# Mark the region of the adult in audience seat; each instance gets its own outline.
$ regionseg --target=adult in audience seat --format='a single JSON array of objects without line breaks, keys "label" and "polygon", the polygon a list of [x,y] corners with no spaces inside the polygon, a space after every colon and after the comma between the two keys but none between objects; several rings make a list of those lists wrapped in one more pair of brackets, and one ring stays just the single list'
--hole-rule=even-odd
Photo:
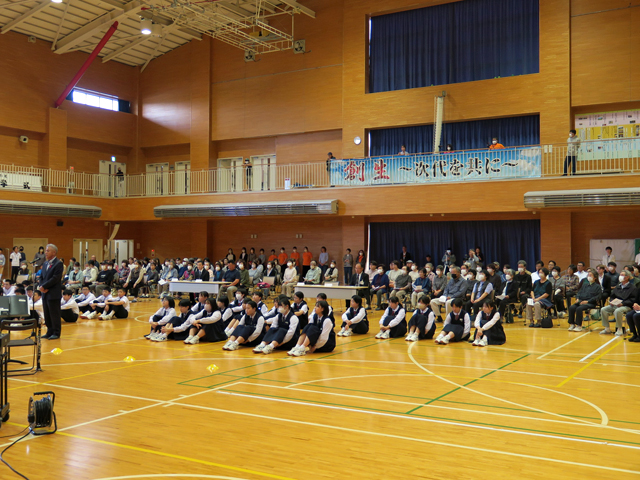
[{"label": "adult in audience seat", "polygon": [[522,260],[517,264],[518,271],[515,276],[514,280],[518,287],[518,293],[521,304],[519,310],[518,317],[522,319],[522,313],[527,303],[527,300],[531,295],[533,284],[531,274],[526,269],[526,261]]},{"label": "adult in audience seat", "polygon": [[389,285],[389,279],[387,275],[384,270],[383,266],[379,266],[373,278],[371,285],[370,294],[373,295],[375,294],[377,299],[377,306],[376,310],[378,311],[382,310],[383,303],[382,298],[383,295],[388,294],[390,286]]},{"label": "adult in audience seat", "polygon": [[449,280],[445,273],[443,264],[436,267],[435,275],[432,280],[433,298],[437,298],[443,295],[444,291]]},{"label": "adult in audience seat", "polygon": [[576,274],[580,282],[586,278],[588,274],[588,272],[585,266],[584,262],[580,261],[577,265],[577,269]]},{"label": "adult in audience seat", "polygon": [[611,294],[612,287],[611,282],[611,277],[607,273],[607,267],[603,264],[601,264],[596,267],[597,273],[597,279],[600,284],[602,288],[603,296],[602,298],[604,299],[608,298]]},{"label": "adult in audience seat", "polygon": [[600,284],[596,279],[597,273],[593,270],[587,274],[586,280],[582,282],[579,291],[574,295],[575,299],[575,303],[568,308],[568,315],[569,331],[581,332],[583,316],[584,312],[588,312],[596,307],[602,296],[602,288]]},{"label": "adult in audience seat", "polygon": [[617,263],[615,262],[610,262],[607,264],[608,270],[607,275],[608,275],[610,279],[611,287],[613,288],[618,285],[619,281],[619,275],[617,271]]},{"label": "adult in audience seat", "polygon": [[419,299],[424,296],[431,294],[431,283],[427,275],[427,270],[424,268],[419,271],[419,275],[417,279],[413,282],[412,286],[411,303],[412,308],[416,308]]},{"label": "adult in audience seat", "polygon": [[235,299],[235,293],[241,285],[240,283],[241,277],[240,272],[236,269],[236,265],[235,261],[229,261],[228,270],[224,274],[222,281],[230,283],[221,287],[220,291],[220,295],[226,295],[230,303]]},{"label": "adult in audience seat", "polygon": [[299,279],[298,273],[294,266],[292,261],[287,262],[287,267],[284,271],[282,279],[282,288],[283,294],[290,298],[292,296]]},{"label": "adult in audience seat", "polygon": [[640,342],[640,289],[636,288],[636,296],[633,304],[630,311],[626,313],[627,324],[632,336],[628,341],[631,342]]},{"label": "adult in audience seat", "polygon": [[566,300],[566,310],[568,310],[571,304],[571,299],[575,297],[578,292],[580,288],[580,279],[576,273],[577,269],[576,265],[572,264],[567,268],[565,275],[563,276],[564,290],[564,296]]},{"label": "adult in audience seat", "polygon": [[329,283],[333,284],[338,282],[338,269],[337,269],[335,261],[331,261],[329,268],[326,269],[323,275],[325,283]]},{"label": "adult in audience seat", "polygon": [[[369,293],[370,283],[369,276],[365,273],[364,273],[362,264],[356,262],[355,267],[355,272],[350,280],[349,285],[359,287],[366,287],[357,290],[356,294],[366,299],[368,305],[370,306],[370,291]],[[346,301],[346,308],[349,308],[350,301]]]},{"label": "adult in audience seat", "polygon": [[410,293],[411,287],[412,282],[407,270],[406,265],[400,269],[400,273],[395,279],[393,288],[390,295],[398,298],[400,302],[403,302],[406,295]]},{"label": "adult in audience seat", "polygon": [[547,268],[542,268],[538,271],[539,279],[533,284],[532,303],[527,298],[526,313],[526,317],[530,322],[529,327],[541,328],[542,308],[547,309],[552,306],[552,285],[548,278],[549,272]]},{"label": "adult in audience seat", "polygon": [[630,281],[629,273],[625,270],[620,272],[618,285],[614,287],[609,298],[609,304],[601,309],[602,324],[604,328],[600,333],[605,334],[611,333],[609,326],[609,316],[613,314],[616,324],[616,329],[615,336],[621,336],[624,334],[622,326],[622,322],[626,313],[630,311],[635,302],[636,296],[636,288]]},{"label": "adult in audience seat", "polygon": [[466,291],[466,280],[461,277],[461,272],[460,268],[456,266],[452,266],[450,275],[451,279],[447,284],[441,297],[445,297],[445,301],[435,297],[431,302],[431,308],[436,314],[436,316],[440,316],[440,306],[445,306],[446,316],[451,312],[451,305],[452,301],[458,298],[463,301]]},{"label": "adult in audience seat", "polygon": [[317,266],[316,261],[311,261],[308,269],[304,277],[304,283],[307,285],[319,285],[321,282],[321,270]]},{"label": "adult in audience seat", "polygon": [[551,275],[550,279],[552,286],[552,302],[556,311],[557,315],[560,317],[564,316],[566,311],[565,302],[564,292],[565,288],[564,282],[564,278],[561,274],[561,268],[557,266],[554,266],[551,271]]},{"label": "adult in audience seat", "polygon": [[509,306],[518,302],[518,288],[514,278],[515,272],[511,269],[507,269],[505,275],[505,281],[502,285],[502,289],[495,298],[498,308],[499,313],[501,318],[505,318],[505,323],[513,323],[513,319],[508,319],[506,315],[506,309],[511,307]]}]

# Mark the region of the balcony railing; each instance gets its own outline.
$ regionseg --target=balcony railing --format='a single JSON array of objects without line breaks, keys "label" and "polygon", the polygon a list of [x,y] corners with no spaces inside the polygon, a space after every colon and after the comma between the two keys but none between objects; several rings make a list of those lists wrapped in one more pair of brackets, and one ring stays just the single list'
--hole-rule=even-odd
[{"label": "balcony railing", "polygon": [[[378,185],[426,184],[473,181],[492,181],[562,176],[565,172],[566,158],[575,156],[575,175],[631,174],[640,173],[640,138],[582,142],[575,154],[566,144],[519,147],[496,150],[475,150],[441,153],[334,160],[329,162],[277,165],[243,166],[194,171],[184,170],[116,176],[10,165],[0,165],[0,192],[5,190],[58,193],[110,198],[164,196],[199,194],[274,191],[334,187]],[[569,166],[567,174],[573,174],[573,167]]]}]

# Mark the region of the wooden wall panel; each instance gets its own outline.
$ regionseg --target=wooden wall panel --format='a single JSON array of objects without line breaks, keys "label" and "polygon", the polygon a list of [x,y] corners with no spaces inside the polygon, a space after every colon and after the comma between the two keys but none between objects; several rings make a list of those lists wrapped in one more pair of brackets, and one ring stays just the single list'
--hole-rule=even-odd
[{"label": "wooden wall panel", "polygon": [[341,158],[342,144],[342,139],[341,130],[330,130],[332,131],[310,133],[295,135],[287,135],[277,137],[277,160],[278,164],[300,163],[313,162],[321,162],[326,160],[328,152],[332,152],[336,158]]},{"label": "wooden wall panel", "polygon": [[544,209],[540,213],[541,247],[541,257],[547,266],[549,260],[554,260],[558,266],[564,269],[571,263],[572,257],[572,231],[570,227],[572,215],[571,211],[567,211],[555,209]]},{"label": "wooden wall panel", "polygon": [[67,111],[68,136],[72,138],[128,147],[133,147],[136,143],[136,116],[130,113],[116,112],[70,102],[65,102],[61,108]]},{"label": "wooden wall panel", "polygon": [[574,106],[636,101],[640,98],[640,86],[637,80],[639,74],[637,46],[640,42],[640,8],[612,10],[596,14],[573,17],[571,21],[572,71],[571,99]]},{"label": "wooden wall panel", "polygon": [[227,140],[216,142],[217,158],[241,157],[246,158],[255,155],[267,155],[276,154],[276,137],[265,137],[262,138]]},{"label": "wooden wall panel", "polygon": [[[0,164],[12,164],[26,166],[45,166],[40,164],[42,152],[42,135],[33,135],[28,132],[15,131],[8,131],[4,130],[0,135]],[[26,134],[29,138],[29,142],[25,144],[19,141],[20,134]]]},{"label": "wooden wall panel", "polygon": [[116,146],[83,140],[73,139],[69,139],[67,153],[67,168],[73,167],[75,172],[95,173],[99,173],[99,161],[104,160],[109,161],[112,156],[116,156],[117,161],[125,163],[129,168],[129,160],[131,149],[127,147]]},{"label": "wooden wall panel", "polygon": [[624,9],[632,6],[636,6],[640,5],[640,0],[571,0],[571,15],[573,16],[593,14],[597,14],[601,12],[609,10]]},{"label": "wooden wall panel", "polygon": [[140,258],[152,256],[152,250],[156,250],[154,255],[162,260],[167,257],[190,257],[205,256],[207,241],[206,219],[169,219],[160,221],[138,222],[122,222],[116,239],[130,239],[134,240],[135,255]]}]

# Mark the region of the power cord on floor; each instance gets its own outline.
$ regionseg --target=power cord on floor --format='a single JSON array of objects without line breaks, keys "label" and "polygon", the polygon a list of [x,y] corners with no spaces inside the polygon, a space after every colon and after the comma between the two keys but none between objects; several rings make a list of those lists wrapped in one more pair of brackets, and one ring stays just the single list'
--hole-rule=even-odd
[{"label": "power cord on floor", "polygon": [[4,436],[0,436],[0,440],[2,438],[14,437],[18,435],[20,435],[26,430],[30,427],[28,426],[21,431],[15,434],[6,435]]},{"label": "power cord on floor", "polygon": [[26,437],[32,432],[29,431],[26,433],[21,437],[17,439],[3,450],[0,454],[0,461],[6,465],[13,472],[26,480],[30,480],[26,476],[14,469],[8,462],[4,460],[3,456],[6,451],[14,445]]}]

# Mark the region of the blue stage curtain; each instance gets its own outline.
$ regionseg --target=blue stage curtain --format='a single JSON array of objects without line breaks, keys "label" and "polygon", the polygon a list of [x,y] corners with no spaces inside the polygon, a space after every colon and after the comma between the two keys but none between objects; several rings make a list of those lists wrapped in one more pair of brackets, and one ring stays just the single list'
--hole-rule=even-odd
[{"label": "blue stage curtain", "polygon": [[402,250],[402,246],[406,245],[414,260],[420,267],[424,267],[426,254],[433,256],[434,266],[438,265],[447,248],[451,248],[457,259],[457,266],[461,264],[469,249],[479,246],[484,254],[485,263],[497,261],[502,265],[506,263],[516,270],[518,260],[525,260],[528,266],[534,266],[536,261],[540,259],[540,220],[512,220],[508,221],[477,221],[457,222],[453,221],[435,222],[390,222],[370,224],[370,259],[387,265],[392,261],[398,259]]},{"label": "blue stage curtain", "polygon": [[[492,137],[497,137],[501,143],[507,147],[535,145],[540,143],[540,128],[539,115],[502,118],[444,124],[441,142],[442,151],[448,143],[453,145],[454,150],[466,150],[486,148],[491,141]],[[371,130],[370,155],[375,156],[397,154],[400,150],[401,145],[406,145],[407,151],[411,153],[428,153],[433,152],[433,125]]]},{"label": "blue stage curtain", "polygon": [[370,82],[369,89],[371,93],[464,82],[535,73],[539,73],[539,0],[467,0],[375,17],[371,19],[370,46]]}]

